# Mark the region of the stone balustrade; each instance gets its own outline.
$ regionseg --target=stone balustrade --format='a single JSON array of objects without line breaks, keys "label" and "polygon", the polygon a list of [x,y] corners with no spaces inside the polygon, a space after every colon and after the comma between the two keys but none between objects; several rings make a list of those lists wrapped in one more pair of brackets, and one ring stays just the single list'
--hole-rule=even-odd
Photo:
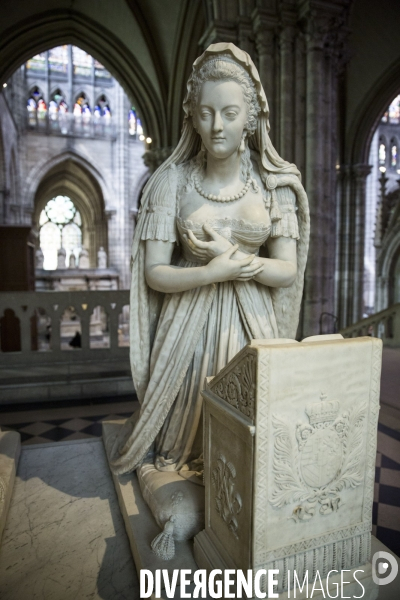
[{"label": "stone balustrade", "polygon": [[[127,360],[129,351],[129,290],[98,291],[44,292],[8,292],[0,293],[0,325],[1,343],[0,362],[4,365],[29,364],[46,364],[58,362],[81,363],[87,361],[100,360],[104,361]],[[70,342],[79,332],[77,343],[71,346]]]},{"label": "stone balustrade", "polygon": [[96,119],[93,115],[88,115],[77,117],[70,113],[50,115],[46,112],[41,115],[34,113],[27,115],[26,126],[28,130],[32,130],[39,133],[68,136],[115,139],[116,137],[116,126],[111,120],[106,120],[103,118]]},{"label": "stone balustrade", "polygon": [[400,303],[396,303],[388,308],[372,315],[348,327],[341,330],[340,333],[346,338],[351,338],[364,336],[368,335],[382,339],[384,347],[400,347]]}]

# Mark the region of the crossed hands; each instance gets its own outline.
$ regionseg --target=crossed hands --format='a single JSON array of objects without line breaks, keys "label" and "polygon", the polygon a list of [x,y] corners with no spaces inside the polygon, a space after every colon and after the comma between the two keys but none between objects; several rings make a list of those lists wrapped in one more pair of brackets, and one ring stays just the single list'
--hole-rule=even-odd
[{"label": "crossed hands", "polygon": [[[194,256],[198,258],[203,262],[208,262],[207,266],[214,282],[220,282],[232,280],[247,281],[252,279],[262,271],[264,267],[259,258],[253,254],[240,258],[239,253],[236,258],[232,258],[238,249],[238,244],[232,245],[231,242],[216,232],[211,226],[204,224],[203,229],[212,239],[208,242],[199,241],[192,231],[188,229],[188,243]],[[245,253],[240,252],[242,256]]]}]

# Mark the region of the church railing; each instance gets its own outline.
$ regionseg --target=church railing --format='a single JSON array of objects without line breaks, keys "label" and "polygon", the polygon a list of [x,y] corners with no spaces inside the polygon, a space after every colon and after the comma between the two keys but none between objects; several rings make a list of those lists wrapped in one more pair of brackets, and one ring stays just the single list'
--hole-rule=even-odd
[{"label": "church railing", "polygon": [[76,363],[88,361],[127,360],[129,352],[129,290],[120,290],[98,291],[44,292],[0,292],[0,364],[40,364],[52,362],[63,362]]},{"label": "church railing", "polygon": [[400,347],[400,303],[397,303],[354,324],[341,330],[340,333],[346,338],[351,338],[365,336],[371,336],[381,338],[385,347]]}]

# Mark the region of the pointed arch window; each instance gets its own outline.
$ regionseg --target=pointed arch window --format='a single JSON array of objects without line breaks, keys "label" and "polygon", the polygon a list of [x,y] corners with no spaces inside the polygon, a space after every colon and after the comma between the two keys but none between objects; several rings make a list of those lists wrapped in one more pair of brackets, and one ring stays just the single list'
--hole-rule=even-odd
[{"label": "pointed arch window", "polygon": [[394,171],[397,167],[398,161],[398,147],[396,139],[393,138],[391,141],[391,167]]},{"label": "pointed arch window", "polygon": [[386,171],[386,144],[384,138],[381,137],[379,140],[378,158],[379,160],[379,168],[382,172]]},{"label": "pointed arch window", "polygon": [[85,93],[82,91],[77,97],[74,104],[73,114],[75,119],[75,124],[79,126],[88,126],[91,120],[92,113],[88,99]]},{"label": "pointed arch window", "polygon": [[128,114],[128,118],[129,134],[133,136],[138,136],[143,135],[143,129],[140,118],[137,115],[135,107],[132,107],[129,112]]},{"label": "pointed arch window", "polygon": [[107,98],[103,93],[97,100],[94,109],[93,114],[96,119],[104,118],[104,121],[109,121],[111,118],[111,112],[109,103]]},{"label": "pointed arch window", "polygon": [[27,102],[28,122],[31,127],[35,127],[44,123],[46,117],[47,111],[47,107],[41,91],[36,85],[31,91],[28,98]]},{"label": "pointed arch window", "polygon": [[71,254],[75,255],[76,261],[78,261],[79,253],[82,248],[82,224],[81,215],[70,198],[66,196],[59,195],[49,201],[41,212],[39,222],[39,228],[40,247],[44,256],[44,261],[43,268],[49,270],[57,269],[57,254],[59,249],[63,247],[66,252],[66,264],[68,265]]},{"label": "pointed arch window", "polygon": [[65,115],[68,111],[68,106],[66,102],[64,94],[59,87],[52,95],[49,104],[49,118],[53,121],[58,119],[59,115]]}]

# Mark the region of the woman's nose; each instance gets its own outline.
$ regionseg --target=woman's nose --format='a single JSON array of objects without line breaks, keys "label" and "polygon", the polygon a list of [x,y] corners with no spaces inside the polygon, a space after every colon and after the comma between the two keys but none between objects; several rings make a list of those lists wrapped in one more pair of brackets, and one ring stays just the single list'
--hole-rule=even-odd
[{"label": "woman's nose", "polygon": [[218,112],[216,112],[214,117],[213,126],[213,131],[216,132],[222,131],[223,127],[223,121],[220,113]]}]

